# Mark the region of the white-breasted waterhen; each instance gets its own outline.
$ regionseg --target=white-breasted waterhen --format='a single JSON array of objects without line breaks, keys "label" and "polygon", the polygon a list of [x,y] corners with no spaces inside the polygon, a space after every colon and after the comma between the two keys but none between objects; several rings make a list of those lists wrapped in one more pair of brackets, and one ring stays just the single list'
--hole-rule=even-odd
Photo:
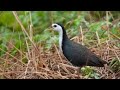
[{"label": "white-breasted waterhen", "polygon": [[59,46],[60,50],[63,54],[68,60],[69,61],[71,62],[73,66],[81,67],[84,66],[93,66],[100,67],[104,67],[104,64],[107,64],[107,62],[101,59],[95,54],[88,49],[84,46],[75,42],[71,41],[68,37],[66,33],[66,31],[63,25],[62,25],[58,23],[54,23],[56,24],[52,24],[52,26],[53,30],[59,32]]}]

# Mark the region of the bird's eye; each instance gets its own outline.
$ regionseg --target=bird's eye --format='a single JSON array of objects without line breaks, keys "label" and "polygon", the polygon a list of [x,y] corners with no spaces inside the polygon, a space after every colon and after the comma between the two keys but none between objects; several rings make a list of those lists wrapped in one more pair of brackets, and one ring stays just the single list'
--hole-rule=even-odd
[{"label": "bird's eye", "polygon": [[54,25],[54,27],[57,27],[57,25]]}]

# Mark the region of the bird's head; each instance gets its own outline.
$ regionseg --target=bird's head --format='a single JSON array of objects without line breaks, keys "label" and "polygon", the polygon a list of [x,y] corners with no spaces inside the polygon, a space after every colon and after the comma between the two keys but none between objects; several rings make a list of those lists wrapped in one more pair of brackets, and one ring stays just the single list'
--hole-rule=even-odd
[{"label": "bird's head", "polygon": [[61,24],[55,23],[51,25],[53,26],[52,27],[54,31],[61,32],[63,30],[63,26]]}]

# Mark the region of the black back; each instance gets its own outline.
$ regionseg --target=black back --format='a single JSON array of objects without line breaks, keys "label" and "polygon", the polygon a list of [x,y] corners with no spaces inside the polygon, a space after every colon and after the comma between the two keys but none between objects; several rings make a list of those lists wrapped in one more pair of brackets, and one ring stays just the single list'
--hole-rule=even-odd
[{"label": "black back", "polygon": [[63,37],[62,48],[64,56],[75,66],[92,66],[103,67],[107,62],[102,60],[96,55],[84,46],[80,44],[74,42],[69,39],[68,38],[68,37],[64,28],[61,24],[59,24],[63,29]]}]

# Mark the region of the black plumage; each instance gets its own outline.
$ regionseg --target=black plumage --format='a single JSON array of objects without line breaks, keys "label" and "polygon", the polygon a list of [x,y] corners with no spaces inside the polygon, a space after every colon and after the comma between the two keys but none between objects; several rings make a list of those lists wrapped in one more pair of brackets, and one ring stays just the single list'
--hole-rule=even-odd
[{"label": "black plumage", "polygon": [[77,67],[84,66],[90,66],[103,67],[105,63],[106,65],[107,63],[107,62],[103,60],[102,60],[95,54],[88,49],[84,46],[75,42],[70,40],[68,37],[64,28],[61,24],[58,23],[56,24],[61,26],[63,31],[62,46],[62,51],[64,55],[74,66],[79,66]]}]

